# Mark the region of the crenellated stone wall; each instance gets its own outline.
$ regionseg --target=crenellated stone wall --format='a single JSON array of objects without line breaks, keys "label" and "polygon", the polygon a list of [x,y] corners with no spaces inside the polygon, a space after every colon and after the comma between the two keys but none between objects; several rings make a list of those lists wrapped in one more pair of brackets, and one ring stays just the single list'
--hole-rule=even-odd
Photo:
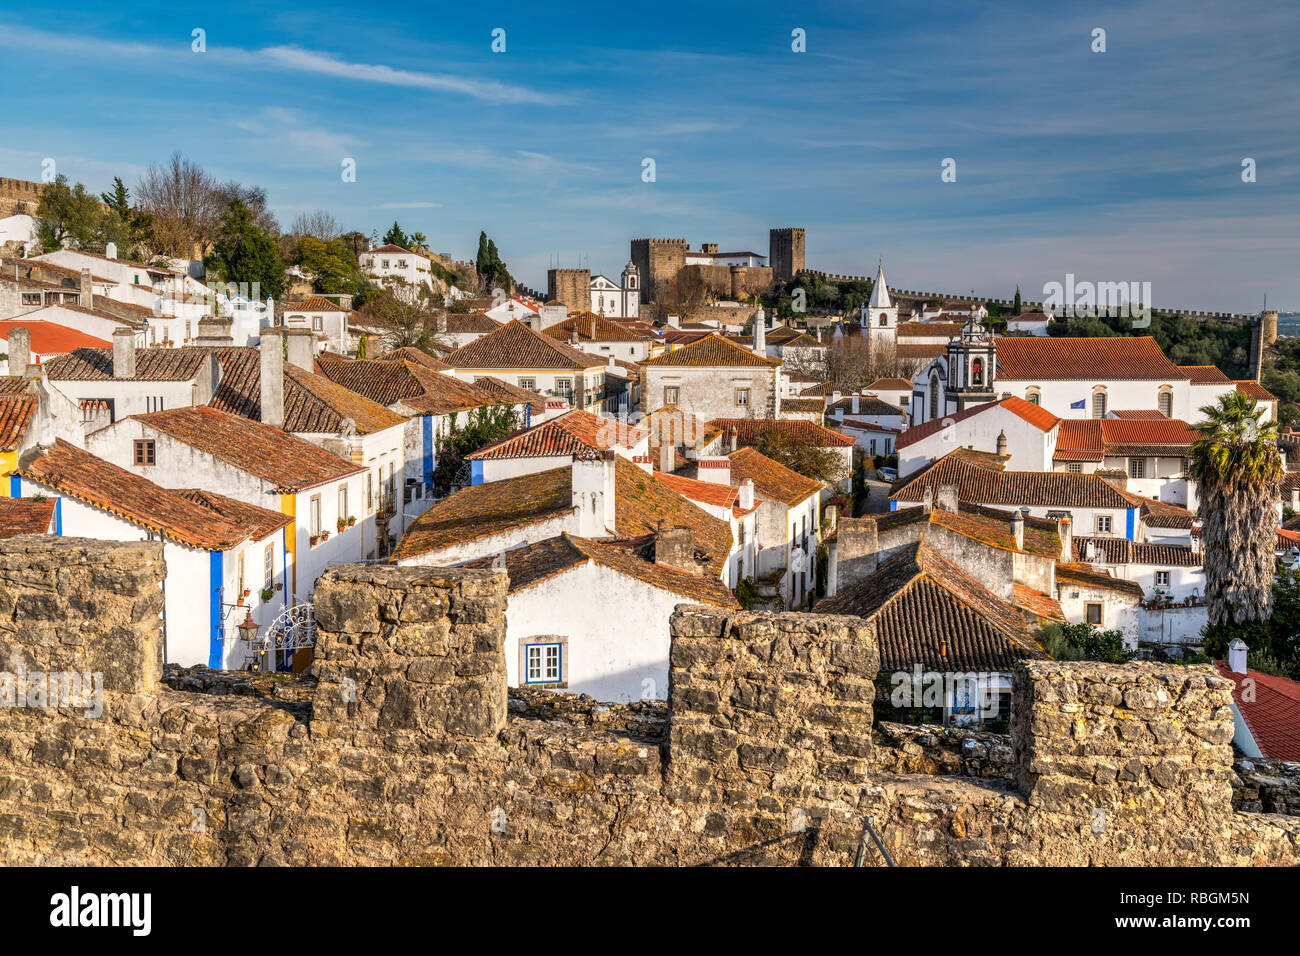
[{"label": "crenellated stone wall", "polygon": [[312,675],[237,675],[190,669],[156,677],[161,546],[25,538],[0,542],[0,584],[9,603],[0,634],[10,651],[61,667],[110,666],[108,648],[120,661],[98,716],[19,705],[0,709],[0,864],[66,863],[179,865],[446,864],[852,864],[867,816],[901,864],[1295,864],[1300,821],[1284,816],[1231,811],[1222,680],[1207,669],[1045,663],[1017,674],[1020,713],[1011,735],[1015,781],[891,772],[886,740],[872,736],[872,690],[878,659],[872,627],[857,618],[680,607],[672,620],[670,702],[610,706],[583,697],[507,691],[503,656],[506,580],[497,572],[379,566],[333,568],[316,584],[317,658]]}]

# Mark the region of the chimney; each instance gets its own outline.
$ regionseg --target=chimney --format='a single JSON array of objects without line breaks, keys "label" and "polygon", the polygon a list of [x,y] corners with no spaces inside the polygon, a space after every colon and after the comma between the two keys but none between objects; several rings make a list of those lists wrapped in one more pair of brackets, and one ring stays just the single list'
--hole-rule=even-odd
[{"label": "chimney", "polygon": [[924,488],[921,505],[925,514],[930,514],[933,509],[933,487],[928,485]]},{"label": "chimney", "polygon": [[16,327],[9,330],[7,349],[8,353],[9,373],[12,377],[25,375],[27,367],[31,361],[30,340],[30,330],[25,327]]},{"label": "chimney", "polygon": [[283,340],[281,332],[269,328],[263,330],[260,340],[260,393],[261,421],[265,424],[282,429],[284,422],[284,397]]},{"label": "chimney", "polygon": [[445,309],[439,311],[436,316],[435,323],[435,329],[438,334],[447,334],[447,314]]},{"label": "chimney", "polygon": [[1072,546],[1072,524],[1071,520],[1067,515],[1058,520],[1058,532],[1061,544],[1061,552],[1060,561],[1067,563],[1074,562]]},{"label": "chimney", "polygon": [[227,347],[235,345],[231,332],[232,318],[216,315],[210,315],[199,318],[198,327],[198,334],[194,341],[195,345],[214,347]]},{"label": "chimney", "polygon": [[136,365],[135,342],[135,331],[128,328],[116,328],[113,332],[113,354],[112,365],[114,378],[127,379],[134,378]]},{"label": "chimney", "polygon": [[1248,669],[1247,663],[1248,653],[1248,646],[1239,638],[1235,638],[1228,646],[1228,660],[1231,671],[1235,673],[1246,674]]},{"label": "chimney", "polygon": [[108,259],[113,260],[117,259],[117,248],[116,243],[111,241],[106,244],[104,256]]},{"label": "chimney", "polygon": [[659,446],[659,471],[666,473],[671,473],[675,470],[676,458],[676,449],[675,445],[668,443],[664,443]]},{"label": "chimney", "polygon": [[1011,518],[1011,528],[1017,550],[1024,551],[1024,539],[1025,517],[1024,508],[1013,512]]},{"label": "chimney", "polygon": [[859,395],[855,393],[852,397],[851,402],[851,412],[855,415],[859,414],[860,410],[860,400]]},{"label": "chimney", "polygon": [[676,315],[669,315],[666,320],[668,325],[673,328],[680,328],[680,318]]},{"label": "chimney", "polygon": [[1004,430],[1001,430],[997,438],[996,448],[996,452],[999,457],[1003,457],[1007,456],[1008,441]]},{"label": "chimney", "polygon": [[729,450],[731,454],[738,450],[738,435],[737,430],[733,428],[729,433]]},{"label": "chimney", "polygon": [[743,510],[749,510],[753,508],[755,499],[754,488],[754,483],[752,479],[746,477],[740,486],[739,506]]},{"label": "chimney", "polygon": [[958,493],[956,485],[950,484],[943,484],[938,487],[935,502],[935,506],[951,513],[956,513],[959,511],[958,500]]},{"label": "chimney", "polygon": [[577,535],[581,537],[605,538],[615,530],[615,488],[614,484],[615,464],[613,450],[607,450],[591,457],[574,457],[571,468],[572,503],[577,522]]},{"label": "chimney", "polygon": [[687,527],[667,528],[661,524],[654,538],[654,564],[670,567],[697,576],[702,576],[703,568],[696,562],[694,554],[695,535],[693,530]]},{"label": "chimney", "polygon": [[766,330],[766,321],[764,312],[761,308],[754,314],[753,321],[753,350],[758,356],[766,356],[765,334]]},{"label": "chimney", "polygon": [[840,593],[870,575],[878,567],[879,545],[877,524],[875,517],[864,517],[856,518],[846,517],[839,521],[836,537],[837,547],[835,593]]},{"label": "chimney", "polygon": [[729,458],[722,456],[711,456],[699,458],[697,466],[697,480],[726,485],[730,485],[731,463]]},{"label": "chimney", "polygon": [[314,370],[315,346],[315,336],[312,330],[303,328],[292,328],[287,330],[287,359],[290,364],[306,371],[310,372]]},{"label": "chimney", "polygon": [[569,343],[570,345],[575,347],[579,345],[579,334],[575,324],[575,327],[571,329]]},{"label": "chimney", "polygon": [[94,294],[92,274],[90,268],[82,268],[80,275],[80,305],[85,308],[89,309],[94,307]]}]

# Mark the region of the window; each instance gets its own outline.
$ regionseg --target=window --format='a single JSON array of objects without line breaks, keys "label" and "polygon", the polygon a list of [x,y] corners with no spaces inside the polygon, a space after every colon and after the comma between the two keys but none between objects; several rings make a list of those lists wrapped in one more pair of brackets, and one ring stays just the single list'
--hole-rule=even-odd
[{"label": "window", "polygon": [[931,376],[930,380],[929,397],[929,418],[933,420],[939,418],[939,379],[937,374]]},{"label": "window", "polygon": [[273,586],[274,568],[274,544],[268,544],[265,549],[264,554],[264,587],[268,589]]},{"label": "window", "polygon": [[879,321],[878,323],[880,327],[887,327],[888,323],[888,318],[887,314],[883,313],[879,315]]},{"label": "window", "polygon": [[1170,571],[1166,570],[1159,570],[1155,572],[1155,585],[1158,587],[1169,587],[1170,583]]},{"label": "window", "polygon": [[1077,462],[1068,463],[1067,469],[1069,473],[1076,474],[1082,474],[1082,464]]},{"label": "window", "polygon": [[1168,386],[1163,386],[1158,398],[1158,407],[1161,414],[1168,418],[1172,418],[1172,389]]},{"label": "window", "polygon": [[139,465],[152,465],[156,464],[155,440],[136,440],[134,443],[134,464]]},{"label": "window", "polygon": [[677,405],[679,398],[679,386],[665,386],[664,391],[664,405]]},{"label": "window", "polygon": [[321,500],[320,495],[311,496],[309,511],[309,535],[314,538],[319,536],[321,532]]},{"label": "window", "polygon": [[41,293],[23,293],[21,298],[22,300],[22,305],[30,305],[37,306],[41,305]]},{"label": "window", "polygon": [[1145,458],[1129,458],[1129,477],[1137,479],[1145,478]]},{"label": "window", "polygon": [[1087,623],[1100,626],[1103,622],[1102,617],[1102,603],[1088,603],[1085,605],[1086,619]]},{"label": "window", "polygon": [[520,646],[521,654],[520,669],[524,685],[542,685],[565,686],[567,678],[567,639],[552,641],[539,640],[535,642],[523,639]]},{"label": "window", "polygon": [[1107,409],[1107,401],[1105,389],[1098,388],[1093,394],[1092,417],[1100,419],[1105,417]]},{"label": "window", "polygon": [[338,489],[338,518],[346,521],[348,514],[348,490],[345,484]]},{"label": "window", "polygon": [[518,384],[521,389],[532,391],[536,391],[536,380],[533,378],[518,378]]},{"label": "window", "polygon": [[750,388],[737,388],[735,391],[735,405],[743,407],[748,407],[750,403]]},{"label": "window", "polygon": [[373,510],[374,504],[374,489],[373,472],[368,472],[366,480],[366,507],[368,512]]},{"label": "window", "polygon": [[555,381],[555,386],[554,390],[557,395],[567,398],[571,400],[573,395],[573,380],[570,378],[557,378]]},{"label": "window", "polygon": [[312,317],[311,324],[313,330],[319,331],[323,330],[323,317],[318,315]]},{"label": "window", "polygon": [[1096,532],[1099,534],[1110,534],[1112,531],[1112,518],[1110,515],[1100,514],[1095,517]]},{"label": "window", "polygon": [[1041,391],[1036,387],[1030,387],[1026,392],[1026,400],[1032,404],[1039,405],[1041,400]]},{"label": "window", "polygon": [[186,319],[185,322],[185,337],[187,340],[192,337],[192,324],[191,320]]},{"label": "window", "polygon": [[982,386],[984,383],[984,365],[983,360],[979,358],[975,358],[972,362],[971,371],[971,384],[977,386]]}]

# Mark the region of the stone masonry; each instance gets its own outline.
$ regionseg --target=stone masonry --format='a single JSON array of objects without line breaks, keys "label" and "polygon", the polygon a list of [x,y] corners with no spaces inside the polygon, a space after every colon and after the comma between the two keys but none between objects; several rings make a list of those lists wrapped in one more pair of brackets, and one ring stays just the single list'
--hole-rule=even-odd
[{"label": "stone masonry", "polygon": [[878,661],[872,628],[859,618],[740,612],[684,606],[673,616],[669,703],[619,706],[579,698],[507,692],[503,649],[506,579],[500,572],[367,566],[332,568],[316,586],[318,645],[314,675],[252,678],[191,670],[157,677],[162,635],[154,602],[162,571],[160,545],[18,538],[0,543],[3,596],[0,642],[34,666],[110,666],[105,647],[140,669],[119,667],[108,684],[101,717],[27,705],[0,709],[0,864],[70,863],[188,865],[316,864],[511,865],[852,864],[867,815],[901,864],[1295,864],[1300,820],[1231,810],[1224,682],[1207,669],[1044,662],[1017,673],[1019,719],[1012,728],[1014,781],[893,773],[878,759],[872,733],[872,688]]}]

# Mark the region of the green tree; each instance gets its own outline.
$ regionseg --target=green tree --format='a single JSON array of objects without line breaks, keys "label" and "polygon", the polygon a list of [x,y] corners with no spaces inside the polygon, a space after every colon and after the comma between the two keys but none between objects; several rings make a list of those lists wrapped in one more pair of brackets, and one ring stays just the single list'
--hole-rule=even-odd
[{"label": "green tree", "polygon": [[508,293],[514,290],[514,281],[505,265],[501,260],[495,242],[488,238],[485,232],[481,231],[475,265],[479,277],[480,287],[483,291],[490,292],[496,288],[501,288]]},{"label": "green tree", "polygon": [[219,224],[211,255],[205,260],[205,264],[218,278],[227,282],[259,284],[261,295],[280,298],[285,288],[284,263],[275,237],[258,226],[250,209],[240,199],[232,200]]},{"label": "green tree", "polygon": [[121,257],[143,261],[150,259],[150,253],[147,247],[152,234],[152,216],[148,213],[133,208],[129,190],[120,177],[115,177],[113,190],[101,194],[101,199],[109,208],[103,217],[101,227],[105,244],[110,241],[117,244]]},{"label": "green tree", "polygon": [[43,250],[49,252],[68,246],[74,249],[103,252],[103,230],[105,215],[97,198],[87,192],[83,184],[79,183],[69,188],[65,175],[59,174],[55,182],[45,185],[37,211],[38,234]]},{"label": "green tree", "polygon": [[1283,467],[1277,444],[1277,421],[1260,421],[1266,411],[1243,393],[1231,393],[1200,409],[1206,420],[1197,426],[1205,436],[1193,443],[1187,475],[1197,483],[1209,624],[1240,623],[1268,618],[1271,609],[1276,547],[1276,503],[1279,498]]},{"label": "green tree", "polygon": [[435,324],[438,312],[428,306],[427,299],[413,302],[399,297],[388,291],[385,291],[358,310],[357,325],[379,329],[385,343],[389,349],[413,347],[428,351],[445,352],[451,350],[452,344],[438,335]]},{"label": "green tree", "polygon": [[393,224],[384,237],[384,244],[395,245],[404,248],[408,248],[409,240],[405,233],[404,233],[396,220]]},{"label": "green tree", "polygon": [[1249,648],[1248,667],[1267,673],[1276,673],[1294,680],[1300,680],[1300,570],[1291,570],[1279,561],[1273,582],[1271,612],[1266,619],[1235,623],[1209,624],[1202,633],[1203,652],[1211,658],[1226,659],[1228,645],[1235,638],[1241,638]]},{"label": "green tree", "polygon": [[1017,315],[1021,314],[1022,310],[1022,306],[1021,293],[1017,284],[1014,297],[1014,314]]},{"label": "green tree", "polygon": [[418,231],[408,236],[414,250],[427,250],[427,237],[421,232]]},{"label": "green tree", "polygon": [[846,468],[840,456],[831,449],[817,445],[780,428],[767,427],[760,434],[755,448],[762,454],[799,473],[816,480],[832,484],[846,476]]},{"label": "green tree", "polygon": [[442,497],[468,484],[466,456],[516,431],[519,426],[518,417],[512,405],[478,407],[469,412],[463,425],[459,421],[459,413],[452,413],[449,432],[439,442],[436,465],[431,477],[431,487],[435,497]]},{"label": "green tree", "polygon": [[1038,637],[1045,651],[1055,660],[1070,661],[1085,660],[1112,663],[1124,663],[1136,657],[1136,652],[1125,649],[1122,631],[1116,630],[1099,631],[1092,623],[1070,624],[1053,622],[1040,630]]}]

